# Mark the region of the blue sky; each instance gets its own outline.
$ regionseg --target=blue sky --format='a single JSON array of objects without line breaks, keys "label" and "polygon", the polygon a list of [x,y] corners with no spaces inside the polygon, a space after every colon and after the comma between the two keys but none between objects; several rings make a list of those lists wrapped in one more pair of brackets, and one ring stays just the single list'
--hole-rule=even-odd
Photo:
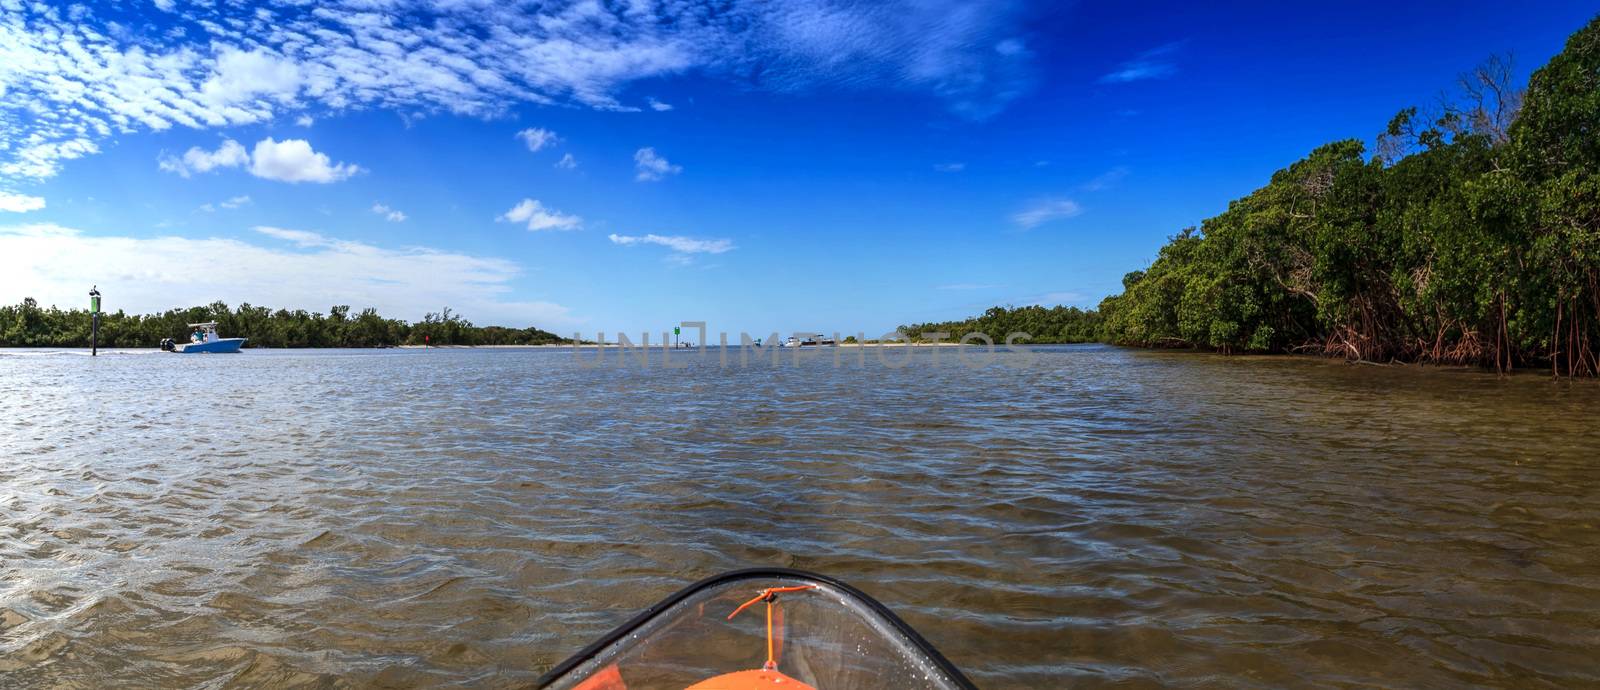
[{"label": "blue sky", "polygon": [[679,320],[706,320],[714,330],[883,332],[901,323],[963,317],[995,304],[1095,304],[1178,230],[1214,214],[1317,145],[1341,138],[1371,139],[1401,107],[1432,104],[1464,72],[1492,53],[1514,52],[1520,77],[1545,62],[1596,10],[1586,3],[1547,2],[1509,11],[1503,3],[1041,3],[548,3],[538,7],[464,0],[354,0],[313,10],[290,3],[99,2],[80,6],[0,1],[0,298],[78,306],[92,282],[112,309],[147,311],[220,300],[313,309],[348,303],[410,320],[448,305],[479,324],[537,325],[567,333],[668,328]]}]

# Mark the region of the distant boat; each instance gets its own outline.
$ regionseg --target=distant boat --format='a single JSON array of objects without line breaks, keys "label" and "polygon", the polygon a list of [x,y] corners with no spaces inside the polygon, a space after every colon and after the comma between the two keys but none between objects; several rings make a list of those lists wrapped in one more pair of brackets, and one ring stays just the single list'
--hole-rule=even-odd
[{"label": "distant boat", "polygon": [[780,347],[800,347],[833,346],[837,343],[831,338],[821,338],[820,340],[815,336],[804,339],[799,339],[791,335],[789,338],[780,344]]},{"label": "distant boat", "polygon": [[188,343],[178,343],[169,338],[161,341],[161,350],[176,353],[238,353],[246,341],[246,338],[221,338],[217,331],[218,322],[188,324],[190,329],[199,329]]}]

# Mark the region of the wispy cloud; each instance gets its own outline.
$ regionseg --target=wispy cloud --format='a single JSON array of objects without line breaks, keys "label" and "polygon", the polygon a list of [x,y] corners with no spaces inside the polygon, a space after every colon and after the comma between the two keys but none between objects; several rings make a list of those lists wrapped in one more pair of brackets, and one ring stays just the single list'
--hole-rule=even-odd
[{"label": "wispy cloud", "polygon": [[281,228],[270,226],[257,226],[252,229],[256,232],[278,239],[294,243],[298,247],[308,247],[331,246],[335,242],[316,232]]},{"label": "wispy cloud", "polygon": [[1125,166],[1117,166],[1099,175],[1082,185],[1083,190],[1093,192],[1106,190],[1115,185],[1128,175],[1129,169]]},{"label": "wispy cloud", "polygon": [[641,181],[657,181],[668,175],[676,175],[682,171],[682,166],[673,164],[664,157],[657,154],[653,147],[647,147],[637,150],[634,156],[636,164],[636,180]]},{"label": "wispy cloud", "polygon": [[563,213],[545,206],[538,200],[527,198],[498,218],[504,221],[516,223],[525,223],[528,231],[557,230],[572,230],[581,227],[582,219],[578,216]]},{"label": "wispy cloud", "polygon": [[654,234],[648,234],[641,236],[628,236],[612,234],[608,237],[612,243],[625,246],[640,244],[651,244],[663,246],[681,254],[693,254],[697,253],[720,254],[734,249],[733,241],[726,239],[699,239],[682,236],[666,236]]},{"label": "wispy cloud", "polygon": [[49,224],[0,227],[0,303],[14,303],[31,296],[43,304],[78,305],[84,285],[94,283],[105,293],[108,307],[142,314],[218,300],[236,305],[245,302],[293,309],[324,310],[333,303],[376,307],[383,315],[415,320],[445,304],[479,323],[570,328],[582,322],[561,304],[513,299],[513,283],[521,274],[520,266],[510,261],[422,247],[395,248],[338,239],[310,231],[258,226],[259,240],[170,236],[145,238],[114,234],[93,234]]},{"label": "wispy cloud", "polygon": [[381,216],[386,220],[390,222],[404,222],[408,217],[406,214],[381,203],[375,203],[371,210],[375,214]]},{"label": "wispy cloud", "polygon": [[660,112],[669,111],[673,110],[673,105],[660,101],[653,97],[650,97],[647,102],[650,108],[655,111]]},{"label": "wispy cloud", "polygon": [[1025,230],[1032,229],[1046,223],[1057,220],[1075,217],[1081,214],[1082,210],[1081,206],[1072,200],[1064,199],[1046,199],[1034,203],[1025,209],[1014,214],[1011,219],[1016,225]]},{"label": "wispy cloud", "polygon": [[558,168],[571,170],[578,167],[578,163],[575,158],[571,153],[567,153],[553,165]]},{"label": "wispy cloud", "polygon": [[965,169],[966,164],[962,162],[953,162],[947,163],[936,164],[933,166],[935,171],[949,173],[960,172]]},{"label": "wispy cloud", "polygon": [[197,210],[208,213],[215,212],[219,207],[223,209],[236,209],[252,203],[252,199],[247,195],[239,195],[214,204],[210,203],[202,204]]},{"label": "wispy cloud", "polygon": [[44,209],[47,201],[42,197],[26,195],[0,190],[0,211],[7,212],[20,213]]},{"label": "wispy cloud", "polygon": [[798,1],[772,3],[761,20],[759,33],[772,35],[759,54],[749,57],[747,70],[758,76],[758,84],[781,90],[803,90],[819,84],[852,89],[890,88],[933,93],[944,99],[949,109],[961,117],[978,120],[993,116],[1032,87],[1032,52],[1023,38],[1024,7],[1005,0],[978,1],[955,5],[939,2],[827,3]]},{"label": "wispy cloud", "polygon": [[530,152],[537,152],[546,147],[558,143],[559,139],[555,132],[542,128],[529,128],[520,131],[514,136],[524,142]]},{"label": "wispy cloud", "polygon": [[181,3],[156,0],[168,13],[157,23],[130,21],[129,9],[120,3],[7,3],[0,15],[0,139],[14,144],[0,153],[0,178],[51,178],[66,162],[98,153],[104,140],[144,131],[226,128],[289,119],[307,124],[314,113],[383,108],[409,115],[443,112],[480,117],[501,116],[521,104],[564,104],[620,111],[619,94],[638,81],[693,72],[776,91],[836,88],[903,91],[930,96],[965,118],[989,117],[1026,92],[1033,80],[1033,54],[1023,39],[1028,15],[1015,0],[982,0],[960,5],[897,0],[881,3],[819,3],[795,0],[705,6],[694,2],[611,6],[588,2],[502,3],[468,1],[374,0],[336,4],[283,0]]},{"label": "wispy cloud", "polygon": [[1176,67],[1172,59],[1174,55],[1182,46],[1181,41],[1166,44],[1142,53],[1132,60],[1123,63],[1116,69],[1102,76],[1099,81],[1103,83],[1123,83],[1168,77],[1176,73]]}]

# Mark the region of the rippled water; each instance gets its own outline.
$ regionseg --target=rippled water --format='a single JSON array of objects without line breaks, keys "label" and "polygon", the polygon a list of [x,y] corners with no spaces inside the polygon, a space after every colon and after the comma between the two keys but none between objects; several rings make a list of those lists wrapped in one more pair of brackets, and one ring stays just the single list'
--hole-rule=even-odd
[{"label": "rippled water", "polygon": [[780,565],[831,573],[883,599],[984,687],[1211,685],[1567,686],[1600,684],[1594,652],[1600,645],[1600,384],[1464,372],[1351,366],[1317,360],[1250,358],[1071,347],[1039,350],[1033,367],[969,369],[924,348],[906,369],[817,359],[795,366],[720,367],[711,355],[680,369],[580,369],[568,350],[247,352],[236,356],[0,352],[0,684],[7,687],[520,685],[628,616],[691,580],[739,566]]}]

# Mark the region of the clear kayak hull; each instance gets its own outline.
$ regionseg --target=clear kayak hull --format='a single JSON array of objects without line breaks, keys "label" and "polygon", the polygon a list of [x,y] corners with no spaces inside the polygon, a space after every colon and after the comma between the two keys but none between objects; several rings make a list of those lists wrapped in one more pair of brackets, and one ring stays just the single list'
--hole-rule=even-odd
[{"label": "clear kayak hull", "polygon": [[551,670],[536,686],[556,690],[745,690],[757,688],[776,690],[846,690],[885,687],[936,690],[962,690],[974,687],[959,671],[898,617],[867,595],[833,578],[793,570],[760,569],[734,572],[700,581],[659,603]]}]

